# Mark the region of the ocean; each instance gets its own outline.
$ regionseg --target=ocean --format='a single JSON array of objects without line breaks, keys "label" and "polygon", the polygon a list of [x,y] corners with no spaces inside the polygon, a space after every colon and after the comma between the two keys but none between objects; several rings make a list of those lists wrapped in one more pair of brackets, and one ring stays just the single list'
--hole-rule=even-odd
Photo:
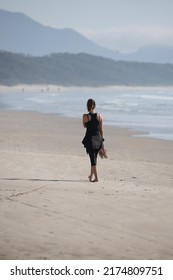
[{"label": "ocean", "polygon": [[[95,99],[97,107],[97,112],[102,114],[103,118],[104,124],[112,126],[127,128],[131,130],[143,132],[141,137],[149,137],[173,141],[173,88],[169,87],[162,88],[156,87],[151,88],[145,87],[120,87],[86,88],[65,88],[57,87],[57,90],[51,90],[51,85],[50,87],[36,92],[27,92],[27,90],[16,93],[4,93],[0,94],[0,110],[4,109],[28,111],[34,111],[38,112],[56,114],[67,117],[82,118],[83,113],[87,112],[86,107],[86,103],[89,98]],[[141,136],[141,133],[135,136]]]}]

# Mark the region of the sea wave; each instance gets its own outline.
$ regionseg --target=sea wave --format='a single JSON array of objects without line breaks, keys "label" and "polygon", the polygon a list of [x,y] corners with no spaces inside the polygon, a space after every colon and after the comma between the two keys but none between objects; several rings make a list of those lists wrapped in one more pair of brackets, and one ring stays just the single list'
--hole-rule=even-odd
[{"label": "sea wave", "polygon": [[172,140],[173,130],[173,92],[172,88],[166,88],[159,92],[158,88],[144,88],[140,89],[134,88],[126,88],[125,90],[112,88],[103,89],[91,88],[82,91],[71,88],[73,89],[66,91],[50,92],[31,92],[5,93],[0,95],[0,103],[5,105],[5,109],[35,111],[45,113],[51,113],[71,117],[80,117],[81,119],[83,113],[86,112],[86,102],[88,98],[93,98],[96,100],[98,112],[102,113],[105,125],[106,124],[134,129],[141,130],[153,137],[168,140]]}]

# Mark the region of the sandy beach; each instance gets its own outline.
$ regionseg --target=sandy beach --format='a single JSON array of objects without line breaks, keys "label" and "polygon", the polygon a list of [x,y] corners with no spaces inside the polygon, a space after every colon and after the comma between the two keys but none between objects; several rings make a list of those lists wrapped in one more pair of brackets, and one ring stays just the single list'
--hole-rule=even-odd
[{"label": "sandy beach", "polygon": [[0,259],[94,259],[173,259],[173,161],[173,142],[140,137],[133,137],[130,131],[123,129],[111,127],[104,127],[108,159],[98,159],[99,183],[90,183],[87,178],[90,167],[89,159],[81,143],[85,132],[80,119],[74,119],[62,118],[55,115],[42,114],[31,112],[17,112],[1,110],[0,115],[0,233]]}]

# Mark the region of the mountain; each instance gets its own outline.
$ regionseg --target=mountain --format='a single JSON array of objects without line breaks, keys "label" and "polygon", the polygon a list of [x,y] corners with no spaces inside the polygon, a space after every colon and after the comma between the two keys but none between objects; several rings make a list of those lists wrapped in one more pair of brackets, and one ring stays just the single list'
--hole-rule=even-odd
[{"label": "mountain", "polygon": [[48,56],[38,57],[24,56],[24,55],[5,52],[0,52],[0,84],[6,85],[27,84],[43,84],[47,85],[49,84],[69,86],[96,86],[117,85],[140,86],[164,86],[173,85],[173,64],[159,64],[149,63],[129,62],[117,61],[87,54],[70,54],[66,53],[62,54],[53,54]]},{"label": "mountain", "polygon": [[33,20],[27,16],[21,13],[11,12],[0,10],[0,50],[8,51],[10,52],[27,54],[35,56],[40,56],[53,53],[62,53],[66,52],[71,53],[77,53],[81,52],[108,57],[116,56],[116,52],[100,47],[77,32],[72,29],[57,29],[45,26]]},{"label": "mountain", "polygon": [[120,60],[131,61],[147,62],[160,63],[173,63],[173,47],[165,46],[147,46],[141,48],[137,51],[133,53],[128,54],[119,54],[118,57]]},{"label": "mountain", "polygon": [[101,47],[74,30],[69,28],[63,29],[57,29],[45,26],[39,23],[27,16],[21,13],[4,11],[5,10],[0,10],[0,50],[16,53],[21,53],[34,56],[39,56],[48,55],[52,53],[71,53],[75,54],[80,53],[84,53],[111,58],[115,60],[147,62],[162,63],[173,63],[173,47],[153,46],[144,47],[133,53],[122,54],[120,52]]}]

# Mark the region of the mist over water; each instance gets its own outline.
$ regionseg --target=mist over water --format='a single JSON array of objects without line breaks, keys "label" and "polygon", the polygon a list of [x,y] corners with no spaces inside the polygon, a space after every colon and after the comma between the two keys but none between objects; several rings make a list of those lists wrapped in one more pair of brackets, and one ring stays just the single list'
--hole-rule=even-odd
[{"label": "mist over water", "polygon": [[87,112],[86,107],[86,103],[89,98],[95,99],[97,106],[97,112],[102,114],[104,122],[104,124],[132,129],[133,130],[139,130],[144,132],[144,136],[168,140],[173,140],[173,88],[127,88],[129,87],[115,88],[93,88],[63,89],[56,92],[55,91],[35,92],[31,93],[27,92],[11,93],[5,93],[0,95],[0,102],[4,107],[5,109],[29,111],[33,111],[45,113],[51,113],[61,115],[67,117],[73,117],[82,118],[83,113]]}]

